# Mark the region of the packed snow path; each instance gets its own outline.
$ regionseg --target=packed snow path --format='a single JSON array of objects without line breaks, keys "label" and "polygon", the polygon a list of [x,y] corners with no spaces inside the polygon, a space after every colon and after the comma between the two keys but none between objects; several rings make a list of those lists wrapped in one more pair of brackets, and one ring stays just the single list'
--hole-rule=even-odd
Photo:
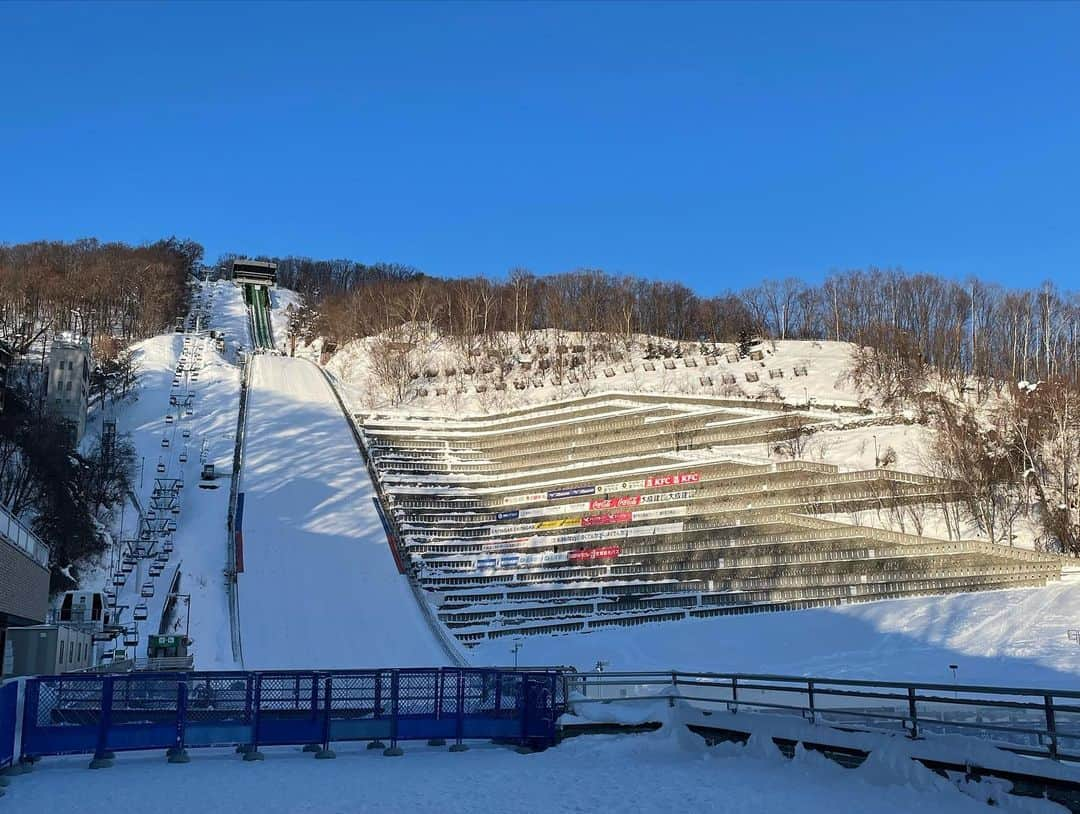
[{"label": "packed snow path", "polygon": [[348,425],[333,394],[320,371],[310,361],[259,354],[252,361],[241,490],[245,495],[243,526],[243,572],[239,577],[240,622],[244,664],[248,669],[401,666],[446,665],[445,653],[419,608],[405,577],[398,573],[372,499],[375,492]]}]

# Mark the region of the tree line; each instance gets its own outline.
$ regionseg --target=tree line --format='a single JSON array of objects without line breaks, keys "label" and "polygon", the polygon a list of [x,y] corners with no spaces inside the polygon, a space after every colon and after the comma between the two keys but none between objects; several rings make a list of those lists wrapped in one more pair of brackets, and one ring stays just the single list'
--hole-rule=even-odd
[{"label": "tree line", "polygon": [[124,343],[151,336],[169,328],[176,317],[184,312],[187,297],[186,278],[202,264],[203,248],[193,241],[170,238],[139,246],[87,239],[70,242],[42,241],[18,244],[0,244],[0,337],[24,354],[49,335],[59,331],[75,331],[95,342],[100,337],[119,339]]}]

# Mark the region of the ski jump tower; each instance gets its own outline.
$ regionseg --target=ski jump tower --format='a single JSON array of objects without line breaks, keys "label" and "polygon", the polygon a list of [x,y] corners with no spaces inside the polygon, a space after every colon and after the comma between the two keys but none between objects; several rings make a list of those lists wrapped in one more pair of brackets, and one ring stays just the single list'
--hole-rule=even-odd
[{"label": "ski jump tower", "polygon": [[232,267],[233,278],[237,285],[243,286],[245,301],[249,309],[252,339],[256,348],[270,350],[274,348],[273,333],[270,320],[270,304],[269,288],[276,284],[277,264],[269,261],[247,260],[234,260]]}]

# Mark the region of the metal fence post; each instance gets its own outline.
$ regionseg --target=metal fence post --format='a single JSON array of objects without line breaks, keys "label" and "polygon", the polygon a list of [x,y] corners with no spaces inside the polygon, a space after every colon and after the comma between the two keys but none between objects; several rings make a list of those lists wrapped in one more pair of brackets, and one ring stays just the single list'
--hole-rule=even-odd
[{"label": "metal fence post", "polygon": [[[440,667],[436,675],[435,700],[435,706],[434,713],[436,721],[441,721],[443,716],[442,714],[443,692],[444,668]],[[428,746],[444,746],[446,742],[444,738],[439,735],[428,740]]]},{"label": "metal fence post", "polygon": [[[319,719],[318,703],[320,688],[320,682],[318,673],[312,673],[311,677],[310,700],[310,714],[312,721]],[[305,752],[319,753],[323,748],[323,744],[313,742],[304,745],[303,750]],[[298,688],[299,677],[297,677],[297,686]]]},{"label": "metal fence post", "polygon": [[[382,717],[382,671],[374,671],[374,699],[373,718],[377,719]],[[368,743],[367,749],[385,749],[386,747],[382,741],[377,738]]]},{"label": "metal fence post", "polygon": [[1049,738],[1049,754],[1052,759],[1058,760],[1058,739],[1056,729],[1055,713],[1052,695],[1046,694],[1044,697],[1045,712],[1047,731]]},{"label": "metal fence post", "polygon": [[918,738],[918,726],[917,703],[916,693],[914,687],[908,687],[908,706],[909,716],[911,723],[911,728],[910,737],[914,739]]},{"label": "metal fence post", "polygon": [[109,767],[113,762],[114,754],[107,749],[108,739],[108,731],[111,726],[111,718],[114,689],[114,676],[108,676],[103,679],[101,703],[96,751],[89,765],[90,769],[97,769]]},{"label": "metal fence post", "polygon": [[265,755],[259,751],[260,724],[261,718],[261,674],[254,674],[252,681],[252,704],[251,708],[252,722],[252,741],[243,752],[243,761],[259,761],[264,759]]},{"label": "metal fence post", "polygon": [[813,680],[807,680],[807,686],[808,706],[809,720],[812,724],[816,722],[815,695],[815,685]]},{"label": "metal fence post", "polygon": [[185,747],[185,735],[187,718],[188,686],[186,678],[177,681],[177,708],[176,739],[173,747],[168,750],[167,755],[168,763],[187,764],[190,760]]},{"label": "metal fence post", "polygon": [[[324,685],[324,702],[322,728],[322,744],[321,748],[315,755],[316,759],[332,759],[336,757],[335,752],[330,749],[332,695],[332,677],[327,676]],[[314,678],[312,683],[317,683]]]},{"label": "metal fence post", "polygon": [[738,703],[738,681],[737,677],[733,676],[731,678],[731,689],[732,699],[728,709],[733,713],[737,713]]},{"label": "metal fence post", "polygon": [[398,670],[391,671],[391,741],[390,746],[384,749],[383,756],[399,756],[403,755],[403,751],[397,743],[398,731],[399,701],[399,678],[400,674]]},{"label": "metal fence post", "polygon": [[456,711],[456,742],[450,746],[449,752],[461,752],[465,751],[469,748],[463,743],[464,731],[465,684],[465,672],[459,668],[456,670],[457,678],[456,690],[455,694],[457,706]]}]

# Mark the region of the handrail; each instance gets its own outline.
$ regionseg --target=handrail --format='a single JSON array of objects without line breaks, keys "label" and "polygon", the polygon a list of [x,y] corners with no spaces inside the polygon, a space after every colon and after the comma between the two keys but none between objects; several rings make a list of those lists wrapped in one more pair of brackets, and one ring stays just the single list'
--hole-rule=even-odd
[{"label": "handrail", "polygon": [[0,539],[9,544],[31,558],[39,565],[44,568],[48,568],[50,556],[50,548],[11,512],[5,504],[0,503]]},{"label": "handrail", "polygon": [[251,372],[251,356],[242,362],[241,384],[236,436],[231,477],[228,514],[227,519],[227,548],[228,558],[226,574],[230,616],[231,647],[234,661],[242,666],[243,660],[239,615],[236,538],[235,523],[240,480],[243,463],[243,453],[246,430],[246,411]]},{"label": "handrail", "polygon": [[[566,677],[571,705],[623,701],[654,700],[658,698],[681,699],[694,705],[719,706],[733,712],[793,713],[813,723],[837,717],[845,728],[857,724],[872,729],[901,727],[912,738],[920,738],[925,731],[978,736],[1001,749],[1023,755],[1080,762],[1075,744],[1080,740],[1080,729],[1071,717],[1080,711],[1080,690],[841,678],[750,673],[670,671],[610,671],[581,673]],[[622,690],[614,699],[607,688]],[[1063,747],[1062,740],[1074,746],[1072,752]]]}]

